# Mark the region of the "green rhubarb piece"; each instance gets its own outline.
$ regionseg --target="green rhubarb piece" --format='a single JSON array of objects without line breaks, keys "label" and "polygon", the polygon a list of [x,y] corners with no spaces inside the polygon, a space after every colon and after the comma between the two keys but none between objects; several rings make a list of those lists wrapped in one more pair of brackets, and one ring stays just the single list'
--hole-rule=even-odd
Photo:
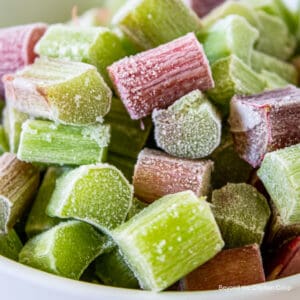
[{"label": "green rhubarb piece", "polygon": [[127,216],[127,220],[131,219],[133,217],[137,214],[141,212],[142,210],[148,206],[148,204],[141,201],[135,197],[134,196],[132,203],[132,205],[129,211]]},{"label": "green rhubarb piece", "polygon": [[121,254],[116,247],[112,252],[105,254],[101,255],[96,261],[96,274],[105,285],[134,289],[139,287],[139,283],[134,274],[128,266],[125,261]]},{"label": "green rhubarb piece", "polygon": [[7,152],[9,148],[8,145],[6,137],[6,134],[3,126],[1,124],[0,127],[0,155],[1,155],[5,152]]},{"label": "green rhubarb piece", "polygon": [[107,164],[98,164],[94,165],[82,166],[65,174],[57,180],[56,185],[46,212],[52,217],[67,218],[72,218],[85,221],[97,227],[107,233],[124,222],[132,204],[133,188],[119,170],[114,167]]},{"label": "green rhubarb piece", "polygon": [[139,153],[145,145],[150,133],[152,126],[151,118],[146,118],[142,121],[136,121],[131,119],[121,100],[113,97],[112,102],[111,109],[105,120],[111,127],[111,141],[109,145],[109,151],[118,155],[128,157],[136,160]]},{"label": "green rhubarb piece", "polygon": [[2,113],[5,106],[5,102],[3,99],[2,100],[0,96],[0,122],[2,122]]},{"label": "green rhubarb piece", "polygon": [[166,1],[156,0],[134,0],[132,1],[128,1],[118,12],[114,17],[112,21],[113,24],[119,26],[122,31],[138,46],[143,49],[149,49],[173,40],[190,32],[197,31],[202,27],[199,19],[195,13],[181,0],[170,0]]},{"label": "green rhubarb piece", "polygon": [[94,259],[104,252],[106,245],[107,238],[100,233],[90,225],[83,222],[75,221],[69,221],[60,224],[28,241],[19,254],[19,261],[22,263],[47,272],[74,279],[79,279],[84,271]]},{"label": "green rhubarb piece", "polygon": [[205,52],[211,64],[212,63],[221,58],[234,54],[242,60],[247,64],[250,64],[251,57],[255,42],[259,36],[259,32],[246,21],[243,17],[236,15],[230,15],[216,22],[209,30],[205,39],[204,46]]},{"label": "green rhubarb piece", "polygon": [[166,152],[174,156],[194,159],[208,156],[219,146],[221,139],[221,119],[215,108],[199,90],[195,90],[179,99],[173,104],[166,109],[154,110],[152,116],[155,127],[155,139],[158,146]]},{"label": "green rhubarb piece", "polygon": [[7,137],[8,137],[9,151],[13,153],[17,153],[20,141],[20,137],[22,128],[22,124],[30,117],[28,115],[17,110],[10,105],[7,105],[4,111],[3,116],[3,122],[5,125],[5,129]]},{"label": "green rhubarb piece", "polygon": [[235,150],[234,143],[230,132],[227,127],[225,127],[222,134],[222,138],[220,146],[214,151],[210,157],[214,162],[214,170],[212,174],[212,185],[214,189],[221,188],[229,182],[234,183],[239,183],[246,182],[250,177],[251,173],[253,169],[249,164],[239,157],[238,153]]},{"label": "green rhubarb piece", "polygon": [[266,154],[260,169],[258,171],[258,175],[271,197],[281,217],[283,224],[286,225],[300,223],[300,148],[300,144],[296,145],[272,152]]},{"label": "green rhubarb piece", "polygon": [[289,83],[284,79],[277,74],[275,73],[264,70],[262,70],[260,74],[261,78],[266,81],[267,85],[266,89],[269,90],[273,90],[279,88],[287,87],[287,86],[291,84]]},{"label": "green rhubarb piece", "polygon": [[263,195],[258,192],[255,188],[250,185],[243,183],[235,184],[229,183],[225,186],[218,190],[213,191],[212,198],[212,209],[215,217],[220,229],[227,248],[232,248],[239,247],[254,243],[261,244],[263,239],[266,226],[270,217],[270,209],[267,201]]},{"label": "green rhubarb piece", "polygon": [[55,59],[40,58],[35,60],[35,63],[24,68],[13,75],[8,75],[4,77],[4,82],[7,92],[7,98],[10,104],[17,109],[34,117],[39,117],[49,119],[60,123],[74,125],[80,125],[93,124],[107,114],[110,108],[110,103],[112,95],[111,91],[95,67],[88,64]]},{"label": "green rhubarb piece", "polygon": [[49,26],[45,34],[38,43],[35,48],[36,53],[40,55],[55,58],[65,58],[90,64],[95,65],[107,83],[110,83],[109,77],[106,68],[114,62],[122,58],[127,55],[118,37],[114,32],[107,28],[101,27],[71,26],[59,24]]},{"label": "green rhubarb piece", "polygon": [[296,46],[296,42],[295,38],[289,31],[286,25],[279,17],[273,16],[261,11],[257,13],[259,18],[260,26],[259,30],[260,32],[260,37],[256,44],[256,49],[269,55],[274,56],[280,59],[285,60],[289,59],[294,52]]},{"label": "green rhubarb piece", "polygon": [[0,158],[0,234],[8,232],[22,216],[30,204],[33,197],[38,187],[39,181],[39,171],[32,165],[18,160],[14,154],[4,153]]},{"label": "green rhubarb piece", "polygon": [[45,164],[66,165],[79,165],[96,163],[105,161],[110,137],[110,126],[101,124],[95,125],[80,126],[62,125],[50,121],[38,120],[28,120],[23,124],[18,153],[18,159],[25,161]]},{"label": "green rhubarb piece", "polygon": [[237,57],[235,55],[231,55],[231,56],[221,59],[215,62],[212,66],[212,72],[215,84],[215,87],[208,92],[209,97],[221,107],[224,114],[228,113],[229,109],[229,103],[231,99],[234,95],[249,95],[258,93],[263,91],[267,87],[267,83],[247,65]]},{"label": "green rhubarb piece", "polygon": [[261,52],[253,50],[251,60],[251,65],[254,71],[261,73],[263,70],[271,72],[276,74],[288,82],[296,85],[298,80],[298,74],[296,69],[292,64],[285,62]]},{"label": "green rhubarb piece", "polygon": [[9,258],[13,260],[18,261],[18,256],[23,246],[21,241],[14,229],[11,229],[8,233],[3,235],[0,234],[0,256],[3,256]]},{"label": "green rhubarb piece", "polygon": [[136,159],[132,159],[132,158],[121,156],[110,152],[108,153],[107,162],[110,164],[114,166],[118,169],[120,170],[130,183],[132,182],[132,178],[134,173],[134,168],[136,161]]},{"label": "green rhubarb piece", "polygon": [[46,209],[48,205],[56,185],[56,181],[63,172],[64,170],[61,168],[50,167],[47,171],[43,179],[43,181],[40,187],[37,195],[30,212],[26,223],[25,230],[28,237],[32,237],[53,227],[61,221],[57,218],[49,217],[46,213]]},{"label": "green rhubarb piece", "polygon": [[151,204],[141,212],[119,227],[112,232],[112,236],[114,240],[120,248],[122,254],[137,278],[141,287],[148,290],[160,291],[165,289],[184,276],[211,258],[222,249],[224,244],[209,205],[203,198],[198,198],[192,191],[186,191],[175,194],[165,196]]}]

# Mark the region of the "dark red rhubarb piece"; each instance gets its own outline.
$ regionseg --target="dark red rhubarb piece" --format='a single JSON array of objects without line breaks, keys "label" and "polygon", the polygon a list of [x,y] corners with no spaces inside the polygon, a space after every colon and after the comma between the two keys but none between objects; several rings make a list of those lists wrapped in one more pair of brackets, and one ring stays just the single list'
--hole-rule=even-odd
[{"label": "dark red rhubarb piece", "polygon": [[226,1],[224,0],[185,0],[185,1],[196,13],[199,17],[203,17],[206,15],[215,8],[224,2]]}]

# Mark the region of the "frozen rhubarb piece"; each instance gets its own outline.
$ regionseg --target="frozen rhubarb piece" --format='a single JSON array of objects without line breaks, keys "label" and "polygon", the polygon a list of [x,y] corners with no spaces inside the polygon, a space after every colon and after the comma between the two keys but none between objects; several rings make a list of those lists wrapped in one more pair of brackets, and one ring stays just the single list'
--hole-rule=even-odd
[{"label": "frozen rhubarb piece", "polygon": [[235,184],[229,183],[221,189],[213,191],[212,198],[212,209],[215,217],[220,229],[227,248],[241,247],[253,243],[261,244],[265,233],[266,226],[270,217],[270,209],[266,198],[256,190],[253,186],[243,183]]},{"label": "frozen rhubarb piece", "polygon": [[270,272],[267,278],[269,280],[273,280],[293,275],[300,273],[300,235],[288,242],[279,249],[272,259],[270,268]]},{"label": "frozen rhubarb piece", "polygon": [[221,139],[221,118],[215,108],[199,90],[195,90],[181,98],[165,110],[154,110],[152,116],[155,127],[155,138],[157,145],[169,154],[178,157],[193,159],[203,158],[209,155],[219,146]]},{"label": "frozen rhubarb piece", "polygon": [[15,155],[8,153],[4,153],[0,158],[0,235],[8,232],[15,224],[23,214],[27,208],[29,206],[39,184],[39,171],[32,165],[18,160]]},{"label": "frozen rhubarb piece", "polygon": [[5,152],[7,152],[9,148],[8,145],[5,131],[3,126],[1,124],[0,126],[0,155],[1,155]]},{"label": "frozen rhubarb piece", "polygon": [[203,48],[196,38],[195,33],[190,33],[182,37],[171,42],[141,53],[131,57],[125,58],[115,63],[108,68],[110,76],[119,95],[132,119],[140,119],[151,114],[155,108],[165,108],[172,104],[174,101],[195,89],[206,91],[214,86],[209,64],[205,54]]},{"label": "frozen rhubarb piece", "polygon": [[275,73],[284,79],[288,82],[296,85],[298,81],[298,73],[296,68],[291,64],[278,59],[261,52],[253,50],[251,58],[251,65],[254,71],[258,72],[259,73],[263,71],[264,70]]},{"label": "frozen rhubarb piece", "polygon": [[209,205],[204,198],[199,198],[191,191],[186,191],[175,194],[165,196],[159,200],[154,202],[137,215],[113,231],[112,236],[114,240],[118,245],[122,254],[137,278],[141,287],[147,290],[160,291],[165,289],[190,272],[213,257],[222,249],[224,244]]},{"label": "frozen rhubarb piece", "polygon": [[106,161],[107,150],[110,139],[110,126],[101,124],[96,125],[76,126],[57,124],[51,121],[41,120],[27,120],[23,125],[20,139],[20,143],[17,155],[19,159],[28,162],[32,162],[45,164],[64,165],[75,165],[91,164]]},{"label": "frozen rhubarb piece", "polygon": [[132,203],[132,205],[128,213],[126,220],[128,220],[135,216],[136,214],[140,213],[143,209],[147,207],[149,205],[146,203],[141,201],[135,197],[134,196]]},{"label": "frozen rhubarb piece", "polygon": [[109,253],[106,253],[99,256],[95,262],[96,266],[96,274],[105,285],[113,286],[117,287],[128,288],[134,289],[139,287],[139,283],[134,274],[128,266],[125,261],[118,249],[119,248],[115,248],[114,250]]},{"label": "frozen rhubarb piece", "polygon": [[75,13],[72,20],[68,23],[73,26],[87,27],[104,26],[109,25],[110,22],[112,17],[112,12],[106,8],[104,7],[98,8],[93,8],[86,11],[81,15],[77,17],[77,12],[75,8]]},{"label": "frozen rhubarb piece", "polygon": [[258,244],[253,244],[248,246],[232,249],[224,250],[219,253],[213,258],[189,274],[183,279],[181,284],[183,289],[187,291],[214,290],[225,288],[255,284],[265,282],[265,277],[260,250]]},{"label": "frozen rhubarb piece", "polygon": [[260,165],[266,153],[295,144],[300,143],[300,133],[298,129],[300,124],[299,118],[300,112],[300,90],[292,86],[288,87],[250,96],[235,96],[232,100],[230,106],[230,114],[229,121],[235,144],[235,147],[240,156],[255,168]]},{"label": "frozen rhubarb piece", "polygon": [[285,60],[289,59],[294,52],[296,46],[296,42],[295,38],[289,31],[287,26],[279,17],[273,16],[261,11],[257,13],[259,19],[260,25],[259,32],[260,30],[260,37],[256,44],[256,49],[269,55],[274,56],[280,59]]},{"label": "frozen rhubarb piece", "polygon": [[14,229],[12,229],[6,234],[0,234],[0,256],[3,256],[9,258],[13,260],[18,261],[18,256],[23,246],[21,241]]},{"label": "frozen rhubarb piece", "polygon": [[136,159],[131,159],[133,158],[118,155],[108,151],[107,162],[108,163],[116,167],[116,168],[120,170],[130,183],[132,182],[132,178],[134,173],[134,168],[136,161]]},{"label": "frozen rhubarb piece", "polygon": [[61,221],[57,218],[49,217],[46,213],[46,209],[48,205],[56,185],[56,180],[64,173],[64,169],[60,168],[50,167],[47,171],[44,177],[41,185],[30,212],[27,220],[25,230],[28,237],[32,237],[53,227]]},{"label": "frozen rhubarb piece", "polygon": [[156,0],[136,0],[132,1],[128,1],[118,12],[113,18],[112,23],[116,25],[138,46],[142,49],[150,49],[173,40],[190,32],[197,31],[202,27],[200,21],[195,12],[186,5],[180,0],[170,0],[166,1]]},{"label": "frozen rhubarb piece", "polygon": [[104,252],[106,246],[107,238],[100,233],[90,225],[83,222],[75,221],[66,221],[35,237],[27,242],[19,255],[19,261],[22,263],[41,270],[47,272],[74,279],[79,279],[84,271],[94,259]]},{"label": "frozen rhubarb piece", "polygon": [[134,174],[133,183],[135,194],[138,198],[146,202],[150,203],[166,195],[189,190],[193,191],[198,196],[206,196],[210,189],[210,184],[211,174],[213,170],[213,162],[209,160],[202,160],[198,161],[192,160],[182,159],[170,156],[160,151],[148,149],[144,149],[139,155]]},{"label": "frozen rhubarb piece", "polygon": [[98,164],[94,165],[82,166],[65,174],[57,180],[56,185],[46,212],[53,217],[57,217],[66,219],[71,218],[81,220],[89,223],[99,228],[103,231],[107,233],[124,222],[132,204],[133,191],[132,187],[119,170],[114,167],[107,164]]},{"label": "frozen rhubarb piece", "polygon": [[105,119],[106,123],[111,126],[111,140],[109,146],[109,152],[136,160],[139,153],[145,145],[150,133],[152,126],[151,118],[150,117],[143,120],[143,124],[139,121],[132,120],[128,114],[122,102],[116,98],[112,99],[111,109]]},{"label": "frozen rhubarb piece", "polygon": [[203,17],[209,13],[212,10],[218,6],[222,3],[226,1],[224,0],[184,0],[187,4],[189,6],[194,10],[199,17]]},{"label": "frozen rhubarb piece", "polygon": [[243,17],[236,15],[230,15],[218,21],[210,28],[206,34],[206,37],[203,44],[205,52],[211,64],[212,63],[221,58],[234,54],[247,64],[250,64],[250,62],[255,41],[256,41],[259,35],[258,30],[250,25]]},{"label": "frozen rhubarb piece", "polygon": [[28,119],[29,119],[29,115],[28,115],[17,110],[10,105],[7,105],[4,110],[3,117],[3,121],[5,128],[6,136],[8,137],[9,151],[12,153],[17,153],[20,141],[20,137],[22,128],[22,124]]},{"label": "frozen rhubarb piece", "polygon": [[273,90],[275,89],[288,87],[291,84],[277,74],[275,73],[264,70],[262,70],[259,75],[261,76],[262,80],[265,80],[267,85],[266,87],[266,91],[269,90]]},{"label": "frozen rhubarb piece", "polygon": [[[300,180],[299,182],[300,174],[300,144],[295,145],[266,154],[260,169],[258,171],[258,175],[264,185],[275,205],[280,215],[282,221],[284,225],[288,225],[300,223]],[[294,129],[291,125],[290,130]]]},{"label": "frozen rhubarb piece", "polygon": [[244,62],[234,55],[217,60],[212,66],[212,70],[213,76],[215,83],[215,88],[214,88],[208,92],[209,97],[215,102],[222,108],[224,114],[228,113],[229,109],[229,103],[231,99],[234,95],[249,95],[261,92],[265,89],[267,85],[265,80],[264,80],[247,65]]},{"label": "frozen rhubarb piece", "polygon": [[118,37],[114,32],[107,28],[101,27],[93,27],[71,26],[58,24],[56,25],[51,25],[36,46],[35,51],[40,55],[54,58],[67,59],[75,61],[84,62],[96,66],[98,70],[106,81],[109,84],[109,78],[106,68],[114,62],[126,56],[126,53],[122,46],[122,44]]},{"label": "frozen rhubarb piece", "polygon": [[1,78],[5,74],[14,72],[20,68],[24,67],[26,65],[33,63],[35,56],[34,49],[35,45],[44,33],[47,27],[46,24],[41,23],[32,24],[6,28],[0,28],[0,97],[4,95],[4,88],[2,83]]},{"label": "frozen rhubarb piece", "polygon": [[6,99],[10,105],[17,109],[34,117],[41,117],[65,124],[78,125],[91,124],[96,122],[109,112],[112,93],[95,67],[84,63],[76,62],[71,62],[55,59],[40,58],[36,60],[34,64],[28,66],[12,75],[8,75],[4,76],[4,81],[6,92]]},{"label": "frozen rhubarb piece", "polygon": [[228,182],[233,183],[240,183],[247,182],[250,176],[253,169],[249,164],[239,157],[238,153],[235,151],[234,144],[232,137],[227,127],[225,127],[222,133],[222,138],[220,146],[211,154],[210,158],[214,163],[214,170],[212,174],[211,183],[213,188],[216,189],[220,188],[227,184]]}]

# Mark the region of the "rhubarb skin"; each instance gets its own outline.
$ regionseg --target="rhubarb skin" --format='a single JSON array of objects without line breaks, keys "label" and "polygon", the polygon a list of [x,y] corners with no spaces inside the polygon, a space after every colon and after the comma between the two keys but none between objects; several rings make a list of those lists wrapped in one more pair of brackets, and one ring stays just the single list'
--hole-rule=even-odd
[{"label": "rhubarb skin", "polygon": [[230,106],[230,114],[229,121],[236,149],[240,156],[255,168],[260,165],[266,153],[282,148],[296,144],[300,142],[300,132],[298,129],[300,125],[300,90],[294,87],[290,86],[285,88],[250,96],[235,96],[232,100]]},{"label": "rhubarb skin", "polygon": [[2,83],[1,78],[5,74],[14,72],[18,69],[23,67],[26,65],[33,63],[36,56],[34,52],[34,48],[36,44],[43,35],[47,28],[47,25],[42,23],[36,23],[27,25],[5,28],[0,28],[0,93],[0,97],[4,95],[4,87]]},{"label": "rhubarb skin", "polygon": [[188,291],[213,290],[237,286],[243,286],[265,282],[265,277],[261,254],[258,244],[253,244],[246,246],[232,249],[224,250],[219,253],[213,258],[186,276],[181,282],[182,289]]},{"label": "rhubarb skin", "polygon": [[206,15],[215,8],[217,7],[224,2],[226,1],[224,0],[184,0],[196,13],[199,17],[203,17]]},{"label": "rhubarb skin", "polygon": [[196,89],[205,91],[214,87],[214,83],[208,61],[202,46],[198,41],[194,33],[190,33],[171,42],[128,58],[124,58],[107,68],[116,91],[119,95],[132,119],[140,119],[150,115],[155,108],[160,109],[166,108],[179,98]]},{"label": "rhubarb skin", "polygon": [[166,154],[160,151],[148,149],[144,149],[139,155],[134,174],[133,183],[135,194],[138,198],[148,203],[150,203],[166,195],[184,191],[187,190],[191,190],[198,196],[205,196],[209,193],[211,175],[213,168],[213,162],[209,160],[197,161],[177,158]]},{"label": "rhubarb skin", "polygon": [[300,273],[300,235],[293,239],[288,242],[280,248],[278,250],[273,256],[269,268],[269,273],[267,277],[268,280],[273,280],[286,277]]}]

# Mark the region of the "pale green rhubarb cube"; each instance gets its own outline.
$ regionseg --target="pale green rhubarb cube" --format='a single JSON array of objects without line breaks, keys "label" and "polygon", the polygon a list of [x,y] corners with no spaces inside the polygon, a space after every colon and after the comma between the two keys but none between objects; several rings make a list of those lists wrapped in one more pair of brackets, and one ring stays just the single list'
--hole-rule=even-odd
[{"label": "pale green rhubarb cube", "polygon": [[209,30],[204,41],[204,49],[207,56],[211,64],[212,63],[221,58],[234,54],[247,64],[250,64],[251,57],[255,42],[258,38],[259,34],[258,30],[250,25],[243,17],[236,15],[231,15],[217,21]]},{"label": "pale green rhubarb cube", "polygon": [[20,143],[17,155],[19,159],[24,161],[44,164],[65,165],[75,165],[91,164],[106,161],[107,150],[110,139],[110,129],[109,125],[104,125],[100,124],[96,125],[76,126],[57,124],[51,121],[37,120],[28,120],[23,124],[21,134]]},{"label": "pale green rhubarb cube", "polygon": [[48,205],[56,185],[56,180],[62,175],[65,170],[61,168],[50,167],[44,176],[43,180],[33,204],[26,222],[25,231],[28,237],[32,237],[53,227],[59,223],[61,219],[49,217],[46,213],[46,209]]},{"label": "pale green rhubarb cube", "polygon": [[300,148],[300,144],[296,145],[272,152],[266,154],[260,169],[258,171],[258,175],[271,197],[284,225],[296,224],[300,222]]},{"label": "pale green rhubarb cube", "polygon": [[107,238],[100,233],[90,225],[83,222],[75,221],[68,221],[60,224],[28,241],[19,254],[19,261],[24,264],[47,272],[74,279],[79,279],[83,272],[90,264],[93,260],[105,251],[107,242]]},{"label": "pale green rhubarb cube", "polygon": [[173,40],[190,32],[197,31],[202,27],[200,20],[196,14],[188,6],[184,4],[182,0],[170,0],[166,1],[156,0],[132,0],[134,1],[129,1],[117,12],[112,21],[113,24],[119,26],[122,31],[138,46],[142,49],[149,49]]},{"label": "pale green rhubarb cube", "polygon": [[147,290],[160,291],[165,289],[184,276],[217,254],[222,248],[224,244],[209,205],[204,198],[198,198],[192,191],[186,191],[175,194],[166,196],[156,201],[134,217],[113,231],[111,235],[120,248],[122,254],[137,278],[141,287]]},{"label": "pale green rhubarb cube", "polygon": [[8,103],[20,111],[28,114],[34,117],[46,118],[60,123],[72,125],[83,125],[95,123],[108,113],[112,96],[112,92],[94,66],[79,62],[73,62],[55,59],[40,58],[35,60],[34,64],[28,66],[14,74],[4,76],[4,82],[6,90],[6,95]]},{"label": "pale green rhubarb cube", "polygon": [[18,256],[23,246],[21,241],[14,229],[12,229],[6,234],[0,234],[0,256],[3,256],[9,258],[13,260],[18,261]]},{"label": "pale green rhubarb cube", "polygon": [[98,70],[106,81],[108,84],[110,82],[106,68],[114,62],[122,58],[127,55],[118,36],[114,32],[107,28],[103,27],[71,26],[60,24],[56,24],[49,27],[44,35],[35,47],[35,52],[41,56],[64,59],[69,59],[75,61],[84,62],[96,66]]},{"label": "pale green rhubarb cube", "polygon": [[114,167],[107,164],[98,164],[94,165],[82,166],[65,174],[57,180],[56,185],[46,212],[51,216],[66,219],[71,218],[81,220],[90,223],[106,233],[120,225],[124,222],[132,204],[133,193],[133,189],[121,172]]}]

